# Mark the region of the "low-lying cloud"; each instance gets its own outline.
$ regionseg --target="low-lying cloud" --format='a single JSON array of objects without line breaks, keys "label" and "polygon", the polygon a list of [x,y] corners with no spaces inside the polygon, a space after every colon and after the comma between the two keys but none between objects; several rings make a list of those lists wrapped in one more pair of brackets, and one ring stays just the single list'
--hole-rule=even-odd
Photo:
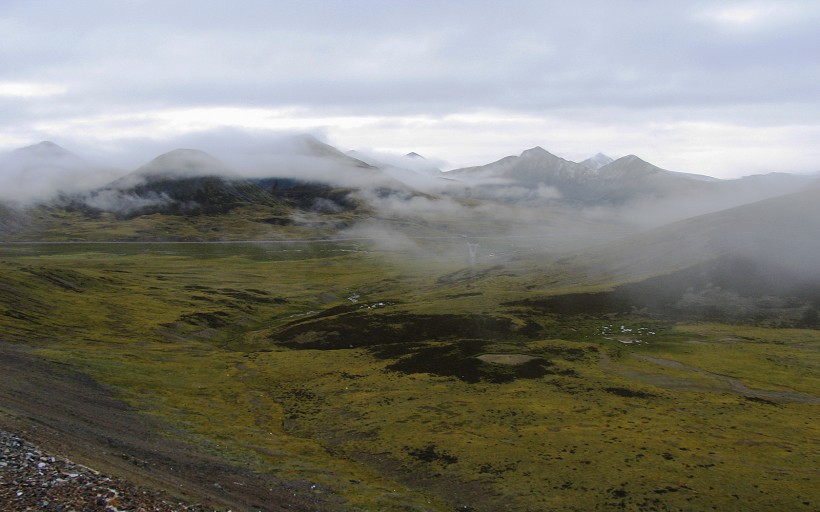
[{"label": "low-lying cloud", "polygon": [[156,209],[166,207],[175,201],[165,193],[150,192],[140,195],[135,194],[116,189],[109,188],[95,191],[81,196],[81,200],[88,206],[95,209],[127,216],[149,209]]},{"label": "low-lying cloud", "polygon": [[113,169],[92,164],[70,153],[51,152],[47,151],[14,151],[0,157],[0,201],[15,205],[23,205],[52,200],[60,194],[71,194],[85,191],[102,186],[119,176],[119,172]]}]

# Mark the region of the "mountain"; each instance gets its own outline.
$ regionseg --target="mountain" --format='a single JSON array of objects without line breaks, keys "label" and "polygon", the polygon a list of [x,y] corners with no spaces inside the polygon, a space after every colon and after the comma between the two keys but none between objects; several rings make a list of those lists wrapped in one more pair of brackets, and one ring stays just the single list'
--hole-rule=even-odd
[{"label": "mountain", "polygon": [[516,203],[534,203],[549,202],[557,200],[572,201],[572,189],[592,178],[594,172],[584,166],[558,157],[538,146],[525,151],[519,156],[509,156],[487,165],[452,170],[445,173],[446,178],[454,178],[458,182],[450,184],[449,193],[479,199],[486,199]]},{"label": "mountain", "polygon": [[614,206],[618,204],[611,199],[620,197],[623,201],[620,208],[609,208],[609,214],[630,223],[651,227],[759,201],[802,190],[811,183],[812,177],[776,173],[724,180],[696,174],[665,171],[630,155],[605,166],[599,170],[602,179],[598,191],[599,196],[608,200],[600,203]]},{"label": "mountain", "polygon": [[436,165],[417,153],[411,152],[405,155],[375,154],[360,150],[352,150],[346,153],[352,157],[365,162],[379,169],[392,179],[402,183],[411,188],[429,192],[434,192],[441,188],[442,172]]},{"label": "mountain", "polygon": [[360,202],[353,197],[357,189],[334,186],[330,184],[317,181],[307,181],[290,178],[273,178],[258,178],[250,180],[277,200],[281,200],[293,207],[307,212],[329,214],[353,211],[361,206]]},{"label": "mountain", "polygon": [[78,164],[84,163],[83,160],[76,155],[56,144],[50,141],[43,141],[36,144],[14,150],[13,154],[21,158],[31,161],[39,160],[45,162],[64,164],[70,162]]},{"label": "mountain", "polygon": [[414,171],[429,174],[437,175],[441,173],[441,169],[425,157],[415,152],[411,152],[404,155],[401,161],[398,165]]},{"label": "mountain", "polygon": [[[708,321],[753,323],[771,326],[820,328],[820,212],[820,180],[803,191],[689,219],[627,237],[563,258],[549,271],[539,271],[545,277],[544,288],[553,290],[546,296],[529,298],[509,305],[526,306],[552,314],[600,316],[621,315],[639,315],[675,321]],[[553,288],[565,280],[568,289],[577,290],[580,278],[585,286],[607,286],[610,290],[556,295]],[[532,277],[530,286],[535,287],[539,277]]]},{"label": "mountain", "polygon": [[509,156],[495,162],[482,166],[451,170],[448,174],[465,180],[500,179],[523,185],[535,185],[540,184],[557,185],[590,179],[594,174],[590,169],[581,165],[556,156],[538,146],[522,152],[519,157]]},{"label": "mountain", "polygon": [[319,182],[333,186],[360,186],[387,180],[382,171],[373,165],[342,152],[310,135],[302,135],[284,138],[266,147],[255,150],[251,156],[254,160],[247,170],[250,176],[261,179],[284,178],[316,183]]},{"label": "mountain", "polygon": [[[538,146],[525,151],[519,157],[511,156],[487,165],[450,171],[447,175],[459,178],[467,188],[467,194],[476,197],[528,201],[539,200],[556,201],[575,206],[620,206],[635,200],[650,198],[662,198],[702,188],[698,183],[703,181],[702,177],[664,170],[646,162],[632,154],[598,167],[577,163],[558,157]],[[607,157],[596,159],[602,164]]]},{"label": "mountain", "polygon": [[413,197],[416,193],[413,189],[389,176],[378,168],[344,154],[336,149],[309,136],[288,138],[268,147],[258,148],[238,158],[243,173],[208,153],[195,149],[177,149],[161,155],[128,174],[90,192],[68,195],[58,206],[95,218],[102,213],[110,213],[121,220],[156,214],[175,216],[211,216],[210,224],[221,222],[215,217],[242,207],[253,206],[252,222],[270,225],[290,226],[297,222],[302,226],[320,226],[323,232],[346,223],[350,217],[336,218],[337,214],[345,215],[364,206],[369,201],[386,201]]},{"label": "mountain", "polygon": [[627,281],[678,270],[723,256],[752,258],[758,262],[785,268],[808,279],[820,278],[820,269],[816,262],[820,260],[820,181],[816,180],[809,187],[801,191],[683,220],[657,228],[590,250],[586,254],[577,256],[576,260],[588,269],[599,269],[599,276],[608,280]]},{"label": "mountain", "polygon": [[591,157],[579,163],[591,170],[597,170],[602,167],[614,161],[612,158],[599,152],[592,157]]},{"label": "mountain", "polygon": [[342,167],[375,171],[375,167],[362,160],[349,156],[336,148],[320,141],[314,137],[309,135],[297,136],[292,139],[293,145],[292,149],[295,154],[317,158],[332,162]]},{"label": "mountain", "polygon": [[767,173],[769,174],[753,175],[730,180],[720,180],[716,188],[726,194],[730,194],[739,198],[745,203],[798,191],[808,186],[813,182],[817,181],[817,176],[782,173]]},{"label": "mountain", "polygon": [[177,215],[219,214],[227,212],[239,206],[250,204],[275,205],[277,201],[257,185],[242,177],[218,159],[202,151],[190,149],[177,149],[159,156],[131,173],[82,198],[82,202],[92,209],[114,213],[120,216],[129,217],[158,213]]},{"label": "mountain", "polygon": [[280,191],[291,188],[292,182],[322,188],[375,191],[382,193],[408,193],[412,192],[406,185],[392,177],[381,168],[359,158],[355,152],[346,154],[310,135],[299,135],[280,139],[261,148],[256,147],[239,161],[243,174],[271,191],[270,184],[277,183],[276,188]]},{"label": "mountain", "polygon": [[362,150],[352,150],[347,152],[347,155],[360,160],[372,166],[382,169],[394,168],[421,174],[440,174],[441,170],[423,156],[415,152],[411,152],[401,156],[389,154],[372,153]]},{"label": "mountain", "polygon": [[709,178],[704,176],[670,171],[658,167],[645,161],[634,155],[627,155],[599,168],[593,178],[586,185],[578,191],[577,197],[588,204],[618,206],[639,200],[672,198],[678,196],[688,196],[705,193],[709,188]]},{"label": "mountain", "polygon": [[405,183],[395,178],[380,165],[376,165],[355,151],[344,153],[310,135],[300,135],[281,139],[278,143],[255,152],[256,163],[247,170],[253,183],[259,186],[269,194],[300,210],[310,213],[334,214],[356,210],[372,199],[393,196],[412,196],[417,192]]},{"label": "mountain", "polygon": [[0,201],[23,206],[33,203],[46,202],[55,198],[62,193],[75,193],[98,187],[111,180],[114,175],[112,170],[99,165],[90,163],[73,153],[52,142],[44,141],[37,144],[17,149],[0,156]]},{"label": "mountain", "polygon": [[555,156],[539,146],[525,151],[519,156],[510,156],[487,165],[449,171],[444,175],[457,179],[446,190],[447,194],[519,204],[545,204],[569,206],[594,215],[644,227],[651,227],[707,213],[714,212],[800,190],[811,181],[811,177],[782,174],[773,174],[729,180],[721,180],[704,175],[670,171],[651,164],[634,155],[630,155],[602,164],[609,158],[600,154],[579,164]]},{"label": "mountain", "polygon": [[239,175],[220,160],[203,151],[192,149],[177,149],[160,155],[131,173],[111,184],[117,188],[126,188],[145,183],[149,183],[171,179],[211,176],[229,177],[239,179]]},{"label": "mountain", "polygon": [[[48,224],[48,237],[58,238],[67,225],[61,216],[67,209],[72,219],[87,223],[74,229],[73,237],[83,239],[83,229],[91,229],[102,219],[111,233],[118,233],[116,221],[157,214],[149,223],[172,233],[186,217],[198,217],[197,237],[222,236],[234,227],[239,216],[255,237],[273,236],[271,226],[287,226],[302,236],[312,236],[321,225],[321,236],[362,225],[358,236],[396,232],[418,237],[451,235],[516,237],[531,245],[554,251],[587,246],[673,221],[722,210],[804,188],[811,178],[774,174],[731,180],[717,180],[705,176],[667,171],[630,154],[594,169],[562,158],[536,147],[487,165],[441,173],[429,168],[430,163],[415,152],[381,162],[364,152],[346,154],[310,136],[293,138],[248,150],[226,162],[197,149],[179,149],[160,155],[128,174],[87,191],[80,174],[72,175],[80,191],[61,195],[64,199],[43,203],[46,211],[26,212],[9,201],[0,213],[2,229],[23,239],[22,227]],[[60,146],[46,143],[19,150],[27,158],[73,160]],[[142,224],[119,225],[134,240],[146,232]],[[60,190],[56,179],[47,182],[53,195]],[[228,219],[217,216],[239,210]],[[676,261],[677,253],[668,256],[666,261]]]}]

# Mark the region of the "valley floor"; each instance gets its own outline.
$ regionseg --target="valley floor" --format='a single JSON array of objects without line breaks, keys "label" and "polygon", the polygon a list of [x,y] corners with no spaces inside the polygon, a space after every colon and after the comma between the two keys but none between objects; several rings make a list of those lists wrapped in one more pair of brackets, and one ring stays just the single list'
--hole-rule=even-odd
[{"label": "valley floor", "polygon": [[820,330],[700,323],[672,323],[633,314],[555,314],[545,307],[545,291],[554,278],[566,284],[576,276],[523,271],[513,263],[465,269],[434,265],[431,261],[400,261],[340,244],[282,247],[253,245],[2,246],[0,254],[0,430],[19,433],[48,453],[64,455],[80,464],[209,509],[432,512],[668,510],[816,510],[820,500]]}]

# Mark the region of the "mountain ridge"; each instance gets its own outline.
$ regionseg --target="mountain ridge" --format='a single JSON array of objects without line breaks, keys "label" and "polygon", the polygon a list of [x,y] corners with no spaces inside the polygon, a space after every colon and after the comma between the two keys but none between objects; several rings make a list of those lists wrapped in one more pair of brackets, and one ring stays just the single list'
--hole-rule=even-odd
[{"label": "mountain ridge", "polygon": [[814,262],[820,261],[820,192],[820,180],[815,180],[810,187],[803,190],[677,221],[666,225],[628,236],[620,240],[600,246],[574,258],[584,266],[604,268],[595,261],[608,260],[604,277],[608,280],[626,281],[683,268],[698,262],[728,255],[748,257],[752,255],[769,263],[801,271],[806,275],[820,276],[820,270]]},{"label": "mountain ridge", "polygon": [[602,153],[599,152],[591,157],[579,162],[582,165],[592,170],[596,170],[614,161],[614,159]]},{"label": "mountain ridge", "polygon": [[[806,185],[810,179],[786,174],[770,174],[734,180],[720,180],[704,176],[665,170],[631,154],[594,168],[568,160],[537,146],[482,166],[439,172],[414,171],[412,166],[399,168],[356,152],[345,153],[311,136],[289,138],[276,147],[260,147],[261,155],[273,156],[248,170],[245,160],[229,160],[231,164],[199,149],[180,148],[161,154],[117,179],[79,193],[68,187],[72,207],[132,217],[157,213],[180,215],[206,213],[217,215],[241,206],[288,207],[297,211],[334,214],[357,211],[367,203],[370,214],[396,219],[411,218],[418,222],[420,212],[429,224],[440,214],[441,222],[462,224],[477,211],[492,218],[554,216],[607,221],[634,231],[795,191]],[[29,153],[62,154],[65,150],[49,141],[19,149]],[[425,162],[422,156],[397,156],[397,163]],[[611,158],[596,154],[598,164]],[[11,221],[5,225],[18,227],[21,222]],[[250,151],[248,159],[257,156]]]}]

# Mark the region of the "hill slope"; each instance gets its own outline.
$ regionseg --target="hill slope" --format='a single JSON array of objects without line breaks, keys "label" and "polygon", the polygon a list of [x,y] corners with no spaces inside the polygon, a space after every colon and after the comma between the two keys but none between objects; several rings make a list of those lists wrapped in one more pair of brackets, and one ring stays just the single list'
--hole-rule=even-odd
[{"label": "hill slope", "polygon": [[[549,296],[534,297],[513,303],[561,315],[618,315],[641,314],[676,320],[747,322],[778,326],[820,327],[820,228],[820,185],[808,190],[682,221],[606,244],[563,259],[549,273],[551,281],[540,286],[551,290]],[[617,286],[610,291],[576,293],[579,284],[589,287]],[[563,288],[569,294],[555,295],[555,290]]]},{"label": "hill slope", "polygon": [[126,218],[155,213],[178,215],[221,214],[245,204],[275,205],[275,199],[258,186],[243,178],[220,161],[204,152],[190,149],[178,149],[159,156],[147,164],[103,188],[93,192],[83,199],[90,208],[113,213]]},{"label": "hill slope", "polygon": [[606,268],[606,274],[617,280],[627,280],[670,271],[726,255],[741,256],[764,262],[776,264],[807,275],[819,275],[820,271],[816,263],[820,258],[820,182],[806,190],[684,220],[612,243],[590,251],[577,259],[590,267]]}]

